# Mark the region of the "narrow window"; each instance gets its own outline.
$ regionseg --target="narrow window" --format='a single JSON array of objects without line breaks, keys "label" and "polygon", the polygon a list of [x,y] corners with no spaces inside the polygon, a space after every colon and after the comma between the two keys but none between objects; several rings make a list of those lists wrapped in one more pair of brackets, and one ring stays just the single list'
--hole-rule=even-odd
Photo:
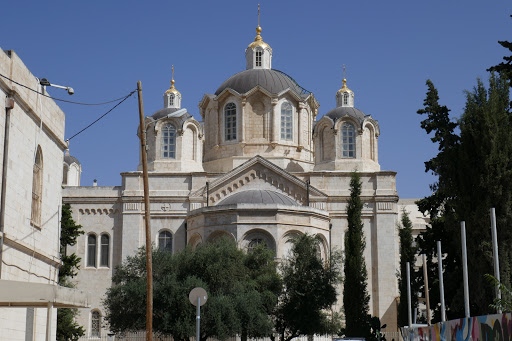
[{"label": "narrow window", "polygon": [[175,95],[171,93],[169,96],[169,106],[173,106],[174,104]]},{"label": "narrow window", "polygon": [[91,337],[95,337],[98,338],[101,336],[101,316],[99,312],[97,311],[93,311],[91,315]]},{"label": "narrow window", "polygon": [[40,146],[38,146],[37,149],[35,160],[33,167],[33,173],[32,196],[32,201],[31,222],[40,228],[41,220],[42,191],[43,167],[42,151]]},{"label": "narrow window", "polygon": [[172,252],[172,234],[168,231],[163,231],[159,233],[159,241],[158,239],[159,246],[159,250],[167,251],[168,252]]},{"label": "narrow window", "polygon": [[231,103],[227,104],[224,111],[225,117],[225,140],[228,141],[236,140],[237,136],[237,132],[236,111],[236,106],[234,103]]},{"label": "narrow window", "polygon": [[96,267],[96,260],[97,240],[96,235],[92,234],[88,234],[87,245],[87,266],[90,267]]},{"label": "narrow window", "polygon": [[261,68],[262,64],[262,57],[263,51],[256,51],[256,66],[260,66]]},{"label": "narrow window", "polygon": [[343,95],[343,103],[344,105],[348,105],[349,94],[346,92],[344,92]]},{"label": "narrow window", "polygon": [[281,109],[281,139],[284,140],[292,140],[293,136],[293,125],[292,127],[293,119],[293,112],[291,104],[288,102],[286,102],[282,104]]},{"label": "narrow window", "polygon": [[110,247],[109,242],[109,237],[107,234],[103,234],[102,236],[101,234],[101,247],[100,266],[105,267],[109,267],[109,251]]},{"label": "narrow window", "polygon": [[342,127],[342,157],[347,158],[355,158],[356,145],[355,138],[355,129],[353,124],[348,123],[344,123]]},{"label": "narrow window", "polygon": [[175,158],[176,142],[176,130],[175,126],[169,123],[163,126],[162,131],[162,139],[161,144],[162,158],[173,159]]},{"label": "narrow window", "polygon": [[68,181],[68,176],[69,166],[66,164],[64,164],[63,167],[63,178],[62,185],[67,185]]}]

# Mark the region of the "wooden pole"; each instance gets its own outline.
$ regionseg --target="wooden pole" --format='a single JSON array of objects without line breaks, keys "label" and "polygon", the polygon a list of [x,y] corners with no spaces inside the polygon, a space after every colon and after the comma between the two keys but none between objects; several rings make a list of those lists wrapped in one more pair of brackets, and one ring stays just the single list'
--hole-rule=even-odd
[{"label": "wooden pole", "polygon": [[144,116],[141,81],[137,81],[137,85],[139,108],[141,153],[142,157],[143,173],[144,200],[145,206],[145,222],[146,244],[146,255],[147,277],[147,296],[146,319],[146,341],[152,341],[153,337],[152,328],[153,298],[152,260],[151,230],[150,225],[150,212],[149,189],[148,176],[147,161],[146,138],[146,132],[144,122]]}]

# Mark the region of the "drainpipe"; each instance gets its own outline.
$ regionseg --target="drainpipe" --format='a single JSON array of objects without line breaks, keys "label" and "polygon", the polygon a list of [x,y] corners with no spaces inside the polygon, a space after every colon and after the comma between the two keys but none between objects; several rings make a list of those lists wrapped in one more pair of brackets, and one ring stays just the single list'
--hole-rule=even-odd
[{"label": "drainpipe", "polygon": [[307,180],[306,183],[307,196],[306,199],[306,206],[309,206],[310,204],[310,180]]},{"label": "drainpipe", "polygon": [[9,137],[10,119],[10,115],[11,111],[14,107],[14,99],[9,97],[10,98],[6,98],[5,108],[6,112],[5,125],[4,137],[3,146],[2,177],[1,193],[0,204],[0,279],[2,274],[3,252],[4,236],[5,216],[6,190],[6,186],[8,163]]},{"label": "drainpipe", "polygon": [[209,182],[206,182],[206,189],[207,201],[207,206],[206,204],[207,208],[209,205]]}]

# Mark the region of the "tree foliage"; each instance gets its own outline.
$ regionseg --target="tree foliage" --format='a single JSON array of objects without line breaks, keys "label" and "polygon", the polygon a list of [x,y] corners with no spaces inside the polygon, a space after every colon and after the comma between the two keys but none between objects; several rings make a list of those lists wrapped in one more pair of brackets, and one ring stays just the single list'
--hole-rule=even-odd
[{"label": "tree foliage", "polygon": [[345,335],[351,337],[367,337],[371,334],[368,322],[369,300],[370,298],[367,289],[367,278],[368,278],[364,256],[364,252],[366,244],[363,232],[363,226],[361,215],[363,205],[360,197],[362,184],[358,173],[354,172],[351,177],[350,186],[350,197],[347,208],[348,229],[345,234],[345,258],[343,299],[346,323]]},{"label": "tree foliage", "polygon": [[[415,261],[416,248],[413,244],[412,227],[412,223],[406,210],[402,210],[401,223],[398,227],[399,231],[400,255],[400,269],[397,274],[400,299],[398,306],[398,322],[399,326],[404,326],[408,325],[408,298],[407,291],[406,266],[409,261],[411,273],[412,276],[412,271]],[[414,282],[411,281],[411,310],[418,306],[418,289]]]},{"label": "tree foliage", "polygon": [[[273,258],[273,253],[262,247],[256,248],[248,254],[238,248],[233,241],[222,239],[213,243],[206,243],[194,250],[188,248],[173,255],[167,252],[158,250],[153,250],[154,312],[153,324],[155,332],[167,335],[172,335],[175,340],[187,340],[195,334],[195,307],[190,304],[187,294],[195,287],[202,287],[208,292],[208,301],[201,309],[201,341],[211,337],[221,340],[237,335],[248,337],[259,337],[269,335],[273,329],[270,314],[277,303],[277,298],[281,289],[281,284]],[[106,308],[106,318],[112,331],[121,332],[143,330],[145,326],[145,310],[140,307],[146,306],[146,273],[145,252],[142,248],[135,256],[127,258],[114,274],[112,287],[108,289],[104,304]]]},{"label": "tree foliage", "polygon": [[326,310],[337,301],[336,285],[341,282],[341,271],[340,267],[341,255],[338,251],[332,252],[327,262],[322,259],[319,252],[320,246],[320,241],[318,237],[305,234],[297,237],[294,241],[289,257],[282,262],[281,271],[284,285],[284,289],[279,300],[279,305],[275,313],[275,330],[281,341],[287,341],[302,335],[308,335],[334,333],[338,325],[337,321],[333,321],[334,316],[329,315]]},{"label": "tree foliage", "polygon": [[[435,157],[425,163],[427,172],[431,172],[437,176],[437,181],[431,185],[432,195],[419,201],[418,206],[421,211],[430,213],[431,224],[417,240],[420,253],[425,253],[427,257],[431,302],[439,302],[439,295],[437,275],[437,263],[432,262],[436,257],[436,241],[441,240],[446,258],[443,262],[445,281],[445,294],[448,318],[463,316],[464,311],[461,260],[460,221],[466,221],[467,244],[470,292],[471,315],[480,315],[490,313],[488,306],[493,300],[493,291],[484,278],[484,274],[492,270],[492,254],[490,231],[489,209],[495,206],[497,214],[499,249],[502,278],[505,285],[510,285],[512,260],[512,231],[507,228],[512,222],[512,118],[510,113],[508,81],[505,74],[494,74],[490,76],[488,90],[479,79],[477,85],[472,91],[466,91],[466,103],[463,114],[457,122],[451,121],[447,107],[440,105],[438,93],[431,81],[427,81],[428,90],[423,109],[417,112],[428,117],[421,124],[427,133],[435,133],[431,140],[439,145],[439,152]],[[434,319],[439,320],[439,306],[433,306],[436,312]]]},{"label": "tree foliage", "polygon": [[[73,285],[70,281],[77,273],[81,259],[75,253],[67,255],[67,247],[75,245],[78,237],[85,232],[81,231],[82,226],[76,224],[72,217],[71,205],[65,204],[62,208],[61,226],[60,249],[62,265],[59,269],[58,281],[60,286],[73,287]],[[59,308],[57,311],[57,327],[56,336],[58,341],[78,340],[79,337],[85,334],[85,329],[74,320],[78,310],[67,308]]]}]

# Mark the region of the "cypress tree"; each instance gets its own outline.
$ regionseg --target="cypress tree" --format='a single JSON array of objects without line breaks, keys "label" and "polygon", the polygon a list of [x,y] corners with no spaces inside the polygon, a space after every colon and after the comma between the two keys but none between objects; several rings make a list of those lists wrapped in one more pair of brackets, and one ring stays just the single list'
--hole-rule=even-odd
[{"label": "cypress tree", "polygon": [[[404,208],[402,212],[401,220],[401,224],[399,224],[400,260],[400,270],[397,275],[398,281],[400,299],[398,307],[398,322],[399,326],[404,326],[408,325],[408,307],[407,290],[406,267],[408,261],[411,267],[411,272],[415,261],[416,248],[413,244],[412,228],[412,224],[408,214]],[[411,309],[417,308],[418,297],[417,293],[418,291],[411,279]]]},{"label": "cypress tree", "polygon": [[363,224],[361,218],[361,214],[363,205],[360,198],[362,185],[358,172],[353,172],[351,177],[350,186],[350,198],[348,202],[347,209],[348,230],[345,235],[345,258],[343,299],[346,323],[345,335],[349,337],[368,337],[370,333],[368,322],[369,300],[370,298],[367,289],[367,272],[364,257],[364,252],[366,244],[363,232]]}]

